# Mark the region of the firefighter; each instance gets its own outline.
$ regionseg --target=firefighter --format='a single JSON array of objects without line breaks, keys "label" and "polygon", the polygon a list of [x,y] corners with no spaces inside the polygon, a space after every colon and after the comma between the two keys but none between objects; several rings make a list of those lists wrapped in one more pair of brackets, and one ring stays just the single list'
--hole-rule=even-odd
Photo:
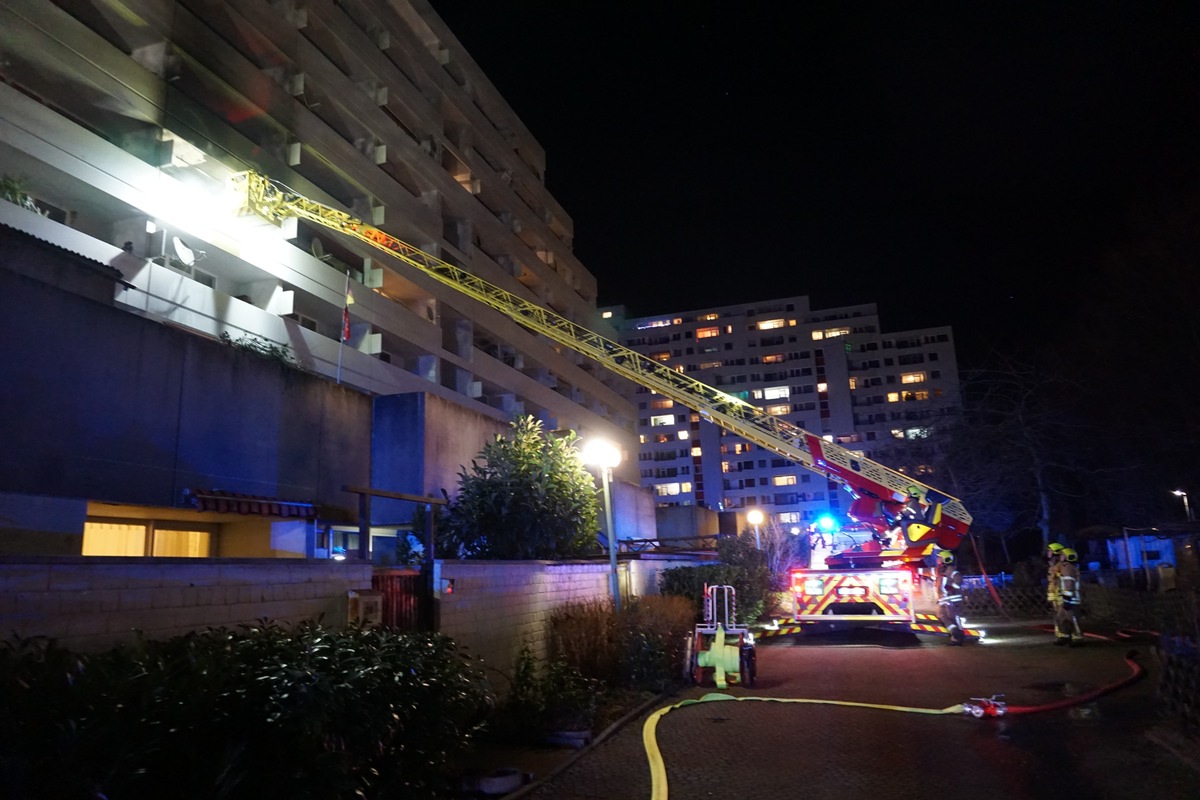
[{"label": "firefighter", "polygon": [[1059,591],[1059,600],[1056,606],[1055,623],[1056,645],[1081,646],[1084,638],[1079,625],[1078,616],[1081,600],[1081,584],[1078,566],[1078,556],[1076,550],[1065,548],[1061,551],[1058,577]]},{"label": "firefighter", "polygon": [[1059,586],[1058,573],[1061,560],[1060,555],[1065,546],[1053,541],[1047,547],[1046,554],[1047,562],[1046,599],[1053,609],[1057,609],[1059,598]]},{"label": "firefighter", "polygon": [[937,554],[938,562],[936,582],[938,603],[938,618],[949,634],[951,645],[963,645],[964,637],[961,615],[963,599],[961,574],[955,564],[954,552],[947,550],[940,550]]}]

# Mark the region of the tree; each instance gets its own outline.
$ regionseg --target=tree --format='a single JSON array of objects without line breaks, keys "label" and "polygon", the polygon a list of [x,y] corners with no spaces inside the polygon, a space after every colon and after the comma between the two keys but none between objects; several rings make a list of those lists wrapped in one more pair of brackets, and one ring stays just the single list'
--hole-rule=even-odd
[{"label": "tree", "polygon": [[459,493],[450,505],[439,533],[439,551],[464,558],[514,559],[556,559],[581,555],[595,542],[599,505],[595,485],[575,446],[577,435],[572,431],[563,436],[546,436],[539,421],[528,415],[511,422],[509,437],[499,435],[484,447],[469,469],[459,471]]}]

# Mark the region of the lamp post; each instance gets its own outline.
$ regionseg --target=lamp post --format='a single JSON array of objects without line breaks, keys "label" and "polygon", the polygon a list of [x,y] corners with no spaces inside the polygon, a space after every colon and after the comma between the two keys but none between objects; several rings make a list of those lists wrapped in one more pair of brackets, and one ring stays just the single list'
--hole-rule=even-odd
[{"label": "lamp post", "polygon": [[1193,516],[1190,507],[1187,494],[1185,491],[1176,489],[1171,493],[1182,498],[1185,510],[1185,517],[1188,522],[1193,521]]},{"label": "lamp post", "polygon": [[747,514],[747,519],[754,528],[756,540],[756,549],[762,550],[761,545],[760,526],[764,519],[764,515],[758,508],[750,510]]},{"label": "lamp post", "polygon": [[619,465],[622,455],[615,444],[603,439],[591,439],[586,442],[581,455],[585,464],[596,466],[601,473],[610,564],[610,585],[615,611],[620,612],[620,593],[617,569],[617,541],[614,526],[610,486],[612,469]]}]

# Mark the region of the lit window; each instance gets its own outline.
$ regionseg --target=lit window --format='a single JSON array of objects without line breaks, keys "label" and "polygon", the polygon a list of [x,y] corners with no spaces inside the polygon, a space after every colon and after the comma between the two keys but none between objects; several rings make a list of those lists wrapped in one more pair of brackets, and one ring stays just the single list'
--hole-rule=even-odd
[{"label": "lit window", "polygon": [[765,320],[758,323],[758,330],[762,331],[781,328],[785,326],[785,319],[774,319],[772,320]]},{"label": "lit window", "polygon": [[661,351],[663,352],[654,353],[649,356],[653,359],[661,362],[665,362],[669,360],[671,356],[669,351]]},{"label": "lit window", "polygon": [[929,392],[925,390],[921,390],[914,393],[915,399],[918,400],[929,400]]},{"label": "lit window", "polygon": [[812,336],[813,340],[819,340],[833,338],[848,335],[851,330],[847,327],[826,329],[822,331],[813,331]]},{"label": "lit window", "polygon": [[733,454],[740,454],[744,452],[745,445],[741,443],[735,443],[733,449]]},{"label": "lit window", "polygon": [[796,524],[800,522],[800,512],[782,512],[777,515],[778,521],[782,524]]},{"label": "lit window", "polygon": [[639,443],[641,444],[645,444],[647,439],[646,435],[640,433],[639,438]]},{"label": "lit window", "polygon": [[722,473],[726,473],[730,472],[730,462],[726,461],[721,461],[721,469]]},{"label": "lit window", "polygon": [[928,438],[930,432],[928,428],[920,427],[913,427],[915,428],[906,429],[903,433],[903,438],[912,439],[921,439]]},{"label": "lit window", "polygon": [[674,324],[678,324],[682,321],[679,317],[674,319],[669,319],[657,320],[639,323],[636,327],[639,330],[663,327],[667,327]]},{"label": "lit window", "polygon": [[762,364],[770,364],[783,363],[785,359],[783,354],[771,354],[762,356]]},{"label": "lit window", "polygon": [[790,413],[791,409],[790,404],[783,403],[785,404],[775,404],[766,406],[764,409],[769,415],[781,416]]},{"label": "lit window", "polygon": [[668,409],[673,408],[673,401],[670,399],[659,399],[651,402],[651,407],[655,409]]},{"label": "lit window", "polygon": [[920,383],[926,381],[926,372],[911,372],[901,374],[901,383],[906,384]]},{"label": "lit window", "polygon": [[674,415],[670,414],[664,415],[656,415],[650,417],[650,426],[653,427],[675,425],[675,420]]},{"label": "lit window", "polygon": [[849,377],[849,389],[853,390],[858,388],[858,377]]},{"label": "lit window", "polygon": [[686,430],[680,430],[677,434],[678,440],[686,440],[690,439],[690,432]]},{"label": "lit window", "polygon": [[696,331],[696,339],[703,339],[716,337],[720,335],[720,327],[711,327],[701,328]]},{"label": "lit window", "polygon": [[819,382],[821,383],[817,383],[816,388],[819,393],[828,392],[828,384],[823,382]]},{"label": "lit window", "polygon": [[144,556],[148,529],[146,524],[132,524],[85,521],[82,549],[82,556]]},{"label": "lit window", "polygon": [[797,479],[795,475],[775,475],[772,480],[774,486],[785,486],[796,485]]},{"label": "lit window", "polygon": [[692,490],[692,484],[689,482],[683,482],[680,484],[681,492],[684,493],[690,493]]},{"label": "lit window", "polygon": [[900,401],[900,397],[899,393],[895,392],[888,392],[887,395],[887,402],[892,403]]},{"label": "lit window", "polygon": [[780,399],[784,399],[790,396],[789,386],[784,386],[768,387],[763,390],[763,398],[767,400]]},{"label": "lit window", "polygon": [[698,317],[699,321],[713,321],[719,319],[719,314],[715,313],[710,313]]},{"label": "lit window", "polygon": [[660,496],[670,496],[679,495],[681,488],[678,482],[673,483],[659,484],[655,486],[656,493]]},{"label": "lit window", "polygon": [[609,319],[613,316],[613,312],[609,311],[606,311],[602,312],[602,318],[605,319]]},{"label": "lit window", "polygon": [[693,446],[691,449],[691,455],[694,457],[700,457],[702,454],[702,450],[700,446]]},{"label": "lit window", "polygon": [[905,431],[902,429],[892,429],[890,432],[893,437],[899,439],[905,438]]},{"label": "lit window", "polygon": [[722,366],[722,361],[711,361],[699,364],[699,369],[703,370],[707,369],[718,368]]}]

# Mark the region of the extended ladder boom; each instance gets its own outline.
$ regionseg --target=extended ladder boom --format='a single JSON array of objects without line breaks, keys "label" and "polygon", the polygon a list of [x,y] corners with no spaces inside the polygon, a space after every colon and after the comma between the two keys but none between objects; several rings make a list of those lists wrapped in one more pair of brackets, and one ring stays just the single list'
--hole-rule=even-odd
[{"label": "extended ladder boom", "polygon": [[904,530],[912,546],[936,541],[941,547],[955,547],[968,530],[972,518],[959,501],[896,471],[840,447],[740,399],[720,391],[582,327],[561,316],[414,247],[343,212],[308,199],[253,171],[235,174],[232,185],[245,196],[244,209],[275,223],[294,216],[344,233],[384,251],[430,277],[502,313],[535,332],[583,354],[632,381],[701,414],[706,419],[743,438],[848,487],[856,497],[879,501],[884,520],[859,519],[881,530],[907,527],[899,521],[901,509],[908,505],[910,519],[918,506],[924,524],[916,535]]}]

